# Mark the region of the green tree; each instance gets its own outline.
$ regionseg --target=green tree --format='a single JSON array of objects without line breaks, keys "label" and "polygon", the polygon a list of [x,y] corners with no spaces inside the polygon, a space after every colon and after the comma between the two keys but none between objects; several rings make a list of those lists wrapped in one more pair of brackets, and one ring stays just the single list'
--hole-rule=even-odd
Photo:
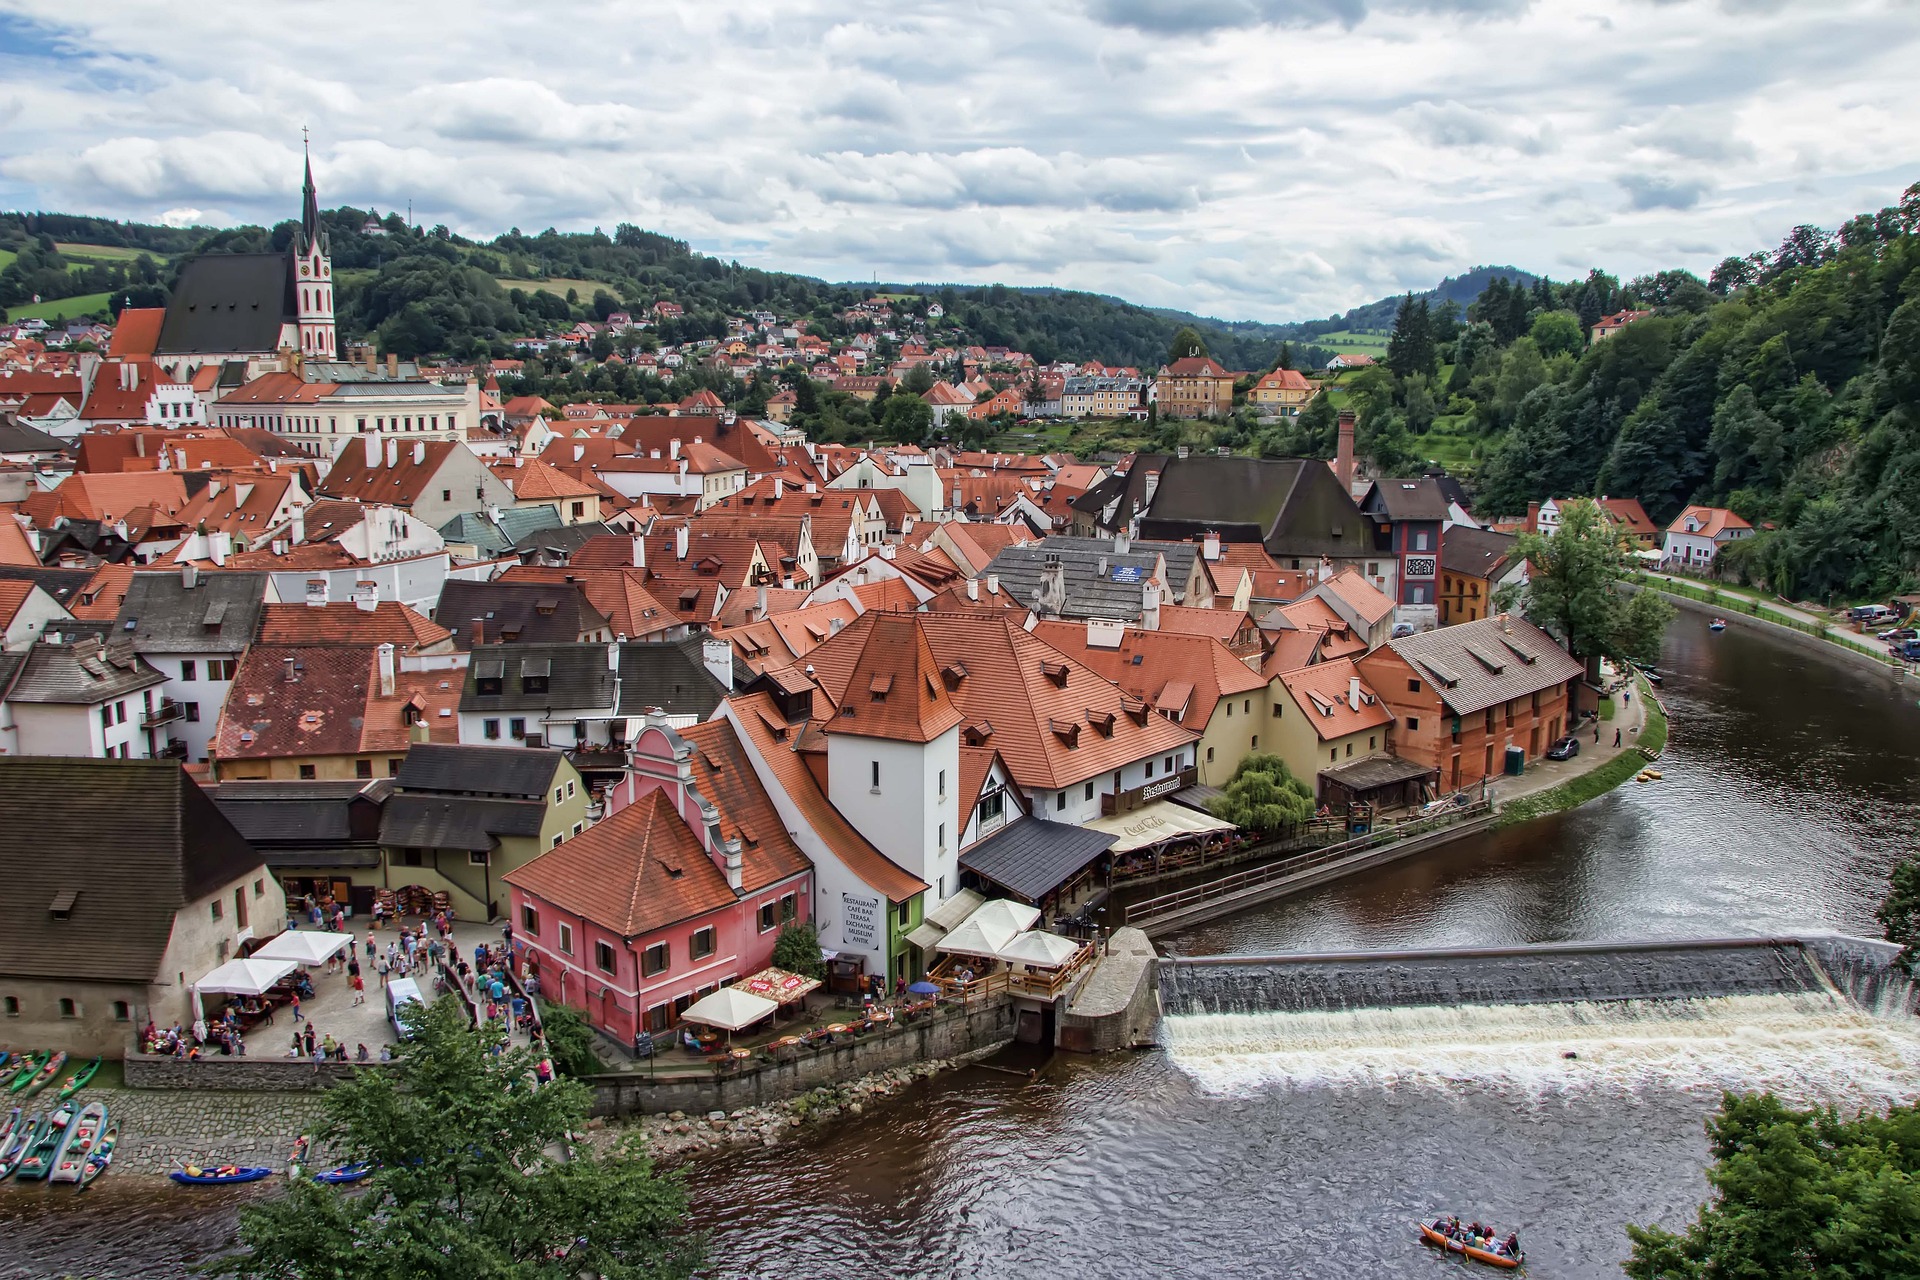
[{"label": "green tree", "polygon": [[814,978],[825,978],[825,963],[822,958],[817,929],[811,922],[792,922],[783,927],[776,941],[772,954],[773,965],[786,971]]},{"label": "green tree", "polygon": [[1265,833],[1303,822],[1312,817],[1314,810],[1313,794],[1306,784],[1293,775],[1280,756],[1267,753],[1253,753],[1244,758],[1236,768],[1222,795],[1214,800],[1211,807],[1212,815],[1244,828]]},{"label": "green tree", "polygon": [[1209,353],[1207,345],[1197,330],[1190,326],[1184,326],[1175,333],[1169,348],[1169,363],[1193,356],[1206,357]]},{"label": "green tree", "polygon": [[901,379],[900,390],[919,396],[924,394],[932,388],[934,379],[931,371],[924,362],[911,367]]},{"label": "green tree", "polygon": [[1848,1277],[1905,1277],[1920,1274],[1920,1111],[1911,1105],[1892,1107],[1885,1117],[1864,1113],[1847,1118],[1830,1109],[1796,1110],[1769,1094],[1726,1097],[1707,1127],[1714,1162],[1707,1175],[1712,1196],[1683,1235],[1657,1227],[1627,1226],[1633,1253],[1623,1268],[1630,1280],[1839,1280]]},{"label": "green tree", "polygon": [[604,1071],[605,1067],[594,1051],[594,1031],[584,1012],[572,1006],[559,1003],[545,1003],[541,1010],[543,1030],[549,1056],[556,1070],[565,1075],[579,1077],[595,1075]]},{"label": "green tree", "polygon": [[413,1038],[403,1049],[397,1070],[363,1070],[324,1094],[321,1145],[342,1158],[376,1166],[361,1194],[346,1196],[309,1181],[294,1182],[287,1194],[243,1208],[238,1232],[242,1251],[212,1264],[215,1272],[261,1280],[399,1280],[486,1277],[568,1280],[587,1274],[615,1280],[661,1280],[690,1276],[701,1260],[698,1242],[684,1232],[685,1194],[677,1180],[655,1176],[636,1136],[603,1153],[577,1146],[568,1160],[550,1155],[584,1125],[591,1091],[566,1078],[535,1088],[532,1057],[524,1048],[491,1054],[497,1034],[473,1028],[457,1001],[445,998],[429,1006],[411,1005],[401,1015]]},{"label": "green tree", "polygon": [[1902,946],[1900,960],[1912,971],[1920,968],[1920,858],[1908,857],[1895,867],[1890,876],[1889,889],[1877,912],[1886,939]]},{"label": "green tree", "polygon": [[1542,355],[1548,357],[1564,354],[1577,354],[1586,343],[1580,318],[1573,313],[1565,311],[1549,311],[1536,315],[1528,334]]},{"label": "green tree", "polygon": [[881,424],[889,438],[904,443],[918,444],[924,442],[931,432],[933,420],[932,407],[919,396],[903,391],[887,399],[880,413]]},{"label": "green tree", "polygon": [[1532,565],[1529,583],[1518,596],[1529,619],[1559,637],[1572,655],[1594,667],[1600,658],[1641,661],[1654,656],[1674,608],[1656,593],[1641,591],[1624,596],[1619,587],[1632,571],[1631,542],[1593,501],[1575,500],[1563,505],[1559,526],[1552,535],[1522,534],[1514,552]]}]

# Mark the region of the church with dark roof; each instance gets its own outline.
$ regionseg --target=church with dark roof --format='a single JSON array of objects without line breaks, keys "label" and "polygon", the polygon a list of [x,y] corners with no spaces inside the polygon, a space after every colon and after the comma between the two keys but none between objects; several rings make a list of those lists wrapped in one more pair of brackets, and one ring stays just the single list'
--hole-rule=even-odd
[{"label": "church with dark roof", "polygon": [[246,361],[248,378],[274,370],[291,371],[297,361],[332,361],[338,357],[333,282],[327,235],[321,225],[310,157],[306,163],[301,228],[286,252],[203,255],[184,265],[166,310],[152,355],[167,366],[192,368],[235,361]]}]

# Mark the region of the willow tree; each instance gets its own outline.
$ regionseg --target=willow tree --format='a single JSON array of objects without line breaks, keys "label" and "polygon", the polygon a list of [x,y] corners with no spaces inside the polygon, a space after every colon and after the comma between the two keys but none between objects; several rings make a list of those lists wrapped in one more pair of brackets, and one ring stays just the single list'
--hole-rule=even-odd
[{"label": "willow tree", "polygon": [[1267,833],[1306,821],[1314,814],[1313,793],[1307,785],[1294,775],[1279,756],[1267,753],[1252,753],[1241,761],[1221,795],[1212,802],[1211,811],[1214,816],[1246,829]]}]

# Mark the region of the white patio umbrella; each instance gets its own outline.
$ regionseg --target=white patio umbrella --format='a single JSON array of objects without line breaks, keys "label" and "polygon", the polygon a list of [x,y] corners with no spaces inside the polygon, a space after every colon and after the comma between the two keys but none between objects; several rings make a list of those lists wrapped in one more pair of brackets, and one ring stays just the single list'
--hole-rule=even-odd
[{"label": "white patio umbrella", "polygon": [[729,987],[720,989],[693,1004],[681,1014],[682,1020],[696,1022],[729,1030],[738,1030],[761,1020],[774,1013],[779,1006],[776,1002]]},{"label": "white patio umbrella", "polygon": [[1040,914],[1038,908],[1006,899],[995,899],[982,904],[969,918],[1016,934],[1032,927]]},{"label": "white patio umbrella", "polygon": [[1018,932],[999,921],[980,919],[978,912],[937,942],[935,949],[939,952],[991,959],[999,958],[1001,949],[1011,942]]},{"label": "white patio umbrella", "polygon": [[297,962],[289,959],[262,959],[254,957],[228,961],[207,974],[192,985],[201,994],[219,994],[262,995],[297,967]]},{"label": "white patio umbrella", "polygon": [[250,959],[288,959],[304,965],[321,965],[344,948],[350,948],[354,940],[351,934],[324,931],[285,930],[255,952]]},{"label": "white patio umbrella", "polygon": [[1040,967],[1052,968],[1067,963],[1080,949],[1082,944],[1056,934],[1045,932],[1026,932],[1018,935],[998,952],[998,957],[1002,960]]}]

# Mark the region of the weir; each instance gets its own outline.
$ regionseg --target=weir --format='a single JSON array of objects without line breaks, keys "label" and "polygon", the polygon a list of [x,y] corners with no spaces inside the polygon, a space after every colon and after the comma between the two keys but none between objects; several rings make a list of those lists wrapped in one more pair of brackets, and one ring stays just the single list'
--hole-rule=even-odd
[{"label": "weir", "polygon": [[1713,998],[1838,993],[1865,1010],[1884,1016],[1915,1011],[1916,987],[1893,962],[1898,949],[1884,943],[1835,934],[1799,937],[1551,944],[1487,948],[1171,958],[1159,962],[1160,1007],[1166,1017],[1228,1014],[1309,1013],[1428,1007],[1683,1001]]}]

